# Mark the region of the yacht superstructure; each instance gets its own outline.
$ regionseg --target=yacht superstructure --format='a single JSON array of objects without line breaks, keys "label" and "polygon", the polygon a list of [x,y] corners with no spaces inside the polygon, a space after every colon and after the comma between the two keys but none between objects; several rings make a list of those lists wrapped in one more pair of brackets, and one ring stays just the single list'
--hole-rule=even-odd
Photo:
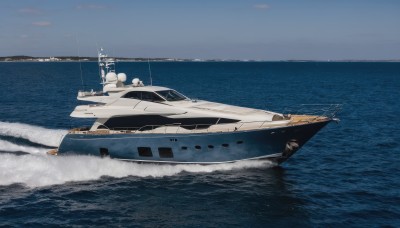
[{"label": "yacht superstructure", "polygon": [[93,118],[96,122],[89,128],[79,128],[73,129],[65,136],[57,150],[57,154],[85,154],[99,156],[109,156],[113,158],[142,162],[191,163],[207,164],[229,162],[252,159],[266,159],[279,163],[285,161],[323,127],[333,119],[334,114],[330,116],[310,115],[284,115],[279,113],[200,100],[193,100],[170,88],[150,85],[146,86],[137,78],[133,79],[131,84],[126,84],[127,76],[123,73],[116,73],[114,67],[114,61],[99,51],[99,62],[101,82],[103,86],[103,92],[78,92],[78,100],[93,102],[94,104],[77,106],[70,117],[83,118]]}]

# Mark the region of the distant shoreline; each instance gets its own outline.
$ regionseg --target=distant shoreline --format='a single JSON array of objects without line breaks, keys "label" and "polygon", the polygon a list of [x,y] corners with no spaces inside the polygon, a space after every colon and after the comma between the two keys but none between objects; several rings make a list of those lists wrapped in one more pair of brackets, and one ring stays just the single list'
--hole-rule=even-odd
[{"label": "distant shoreline", "polygon": [[[176,58],[135,58],[115,57],[112,58],[117,62],[145,62],[149,61],[154,62],[400,62],[400,59],[386,60],[248,60],[226,59],[198,59]],[[82,57],[72,56],[50,57],[42,57],[20,56],[8,56],[4,57],[0,57],[0,62],[97,62],[97,57]]]}]

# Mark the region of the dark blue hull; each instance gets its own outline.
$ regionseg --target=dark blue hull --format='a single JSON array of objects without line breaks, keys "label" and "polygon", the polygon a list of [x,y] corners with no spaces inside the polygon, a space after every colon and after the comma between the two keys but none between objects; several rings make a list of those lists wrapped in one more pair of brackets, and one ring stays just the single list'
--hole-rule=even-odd
[{"label": "dark blue hull", "polygon": [[109,156],[112,158],[146,162],[189,163],[215,163],[232,162],[241,160],[256,159],[267,159],[275,162],[280,163],[286,160],[302,146],[315,134],[331,120],[325,121],[293,126],[247,131],[243,131],[220,133],[175,134],[102,134],[76,134],[70,133],[65,136],[58,150],[58,155],[69,154],[76,154],[100,156]]}]

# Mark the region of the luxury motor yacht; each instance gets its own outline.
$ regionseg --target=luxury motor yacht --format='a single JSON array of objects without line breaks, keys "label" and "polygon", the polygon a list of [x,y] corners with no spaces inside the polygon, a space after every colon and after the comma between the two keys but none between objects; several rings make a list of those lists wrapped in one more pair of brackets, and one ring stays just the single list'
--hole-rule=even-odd
[{"label": "luxury motor yacht", "polygon": [[269,111],[223,104],[208,101],[191,99],[173,89],[159,86],[145,85],[138,78],[134,78],[131,84],[127,84],[127,76],[123,73],[116,73],[114,59],[107,57],[101,48],[98,57],[101,83],[104,87],[101,92],[89,92],[79,91],[77,99],[94,103],[87,105],[78,105],[72,113],[70,117],[81,118],[91,118],[96,119],[91,127],[71,129],[64,137],[58,148],[48,152],[56,155],[73,154],[78,154],[98,156],[140,162],[165,163],[186,163],[209,164],[233,162],[243,160],[266,159],[279,164],[288,159],[315,134],[326,125],[333,120],[338,107],[334,106],[330,115],[305,115],[283,114]]}]

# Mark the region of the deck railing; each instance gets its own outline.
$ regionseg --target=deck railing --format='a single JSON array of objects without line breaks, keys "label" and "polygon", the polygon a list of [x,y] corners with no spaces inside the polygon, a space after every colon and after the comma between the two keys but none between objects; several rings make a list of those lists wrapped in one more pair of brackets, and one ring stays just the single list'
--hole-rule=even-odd
[{"label": "deck railing", "polygon": [[[255,129],[270,128],[280,126],[289,126],[326,120],[326,118],[334,120],[337,114],[343,106],[339,104],[303,104],[298,108],[291,107],[284,109],[284,120],[272,121],[267,120],[263,121],[253,121],[232,123],[212,124],[198,124],[186,125],[178,123],[162,125],[147,125],[140,127],[125,127],[113,128],[111,129],[104,125],[100,125],[104,128],[95,132],[96,133],[103,130],[115,133],[165,133],[163,134],[172,133],[194,133],[227,132],[231,132],[249,129]],[[85,134],[89,134],[93,132],[86,129],[73,129],[74,132]]]}]

